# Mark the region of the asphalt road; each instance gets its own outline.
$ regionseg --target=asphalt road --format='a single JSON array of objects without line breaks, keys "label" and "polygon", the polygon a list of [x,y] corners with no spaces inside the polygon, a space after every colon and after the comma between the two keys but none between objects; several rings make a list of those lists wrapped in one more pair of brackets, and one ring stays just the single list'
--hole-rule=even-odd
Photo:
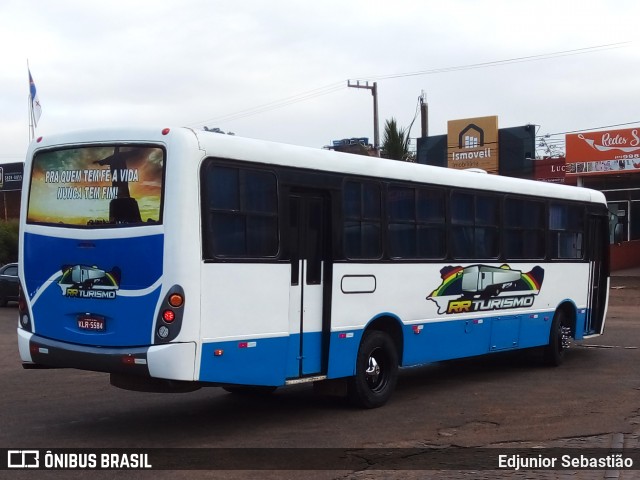
[{"label": "asphalt road", "polygon": [[[358,410],[339,398],[316,396],[309,385],[279,389],[274,395],[256,398],[238,396],[213,387],[182,394],[154,394],[123,391],[110,386],[107,374],[69,370],[22,370],[18,356],[15,329],[17,320],[15,306],[0,310],[0,448],[145,448],[158,447],[221,448],[288,447],[360,449],[364,448],[487,447],[610,447],[617,443],[636,448],[640,431],[640,321],[640,281],[636,278],[615,278],[612,293],[605,335],[571,347],[561,368],[541,367],[536,352],[507,354],[435,364],[403,371],[391,402],[379,410]],[[372,461],[357,471],[271,472],[225,471],[136,472],[127,478],[310,478],[382,478]],[[86,478],[86,472],[0,472],[1,478]],[[445,472],[432,477],[445,478],[496,478],[502,474]],[[383,478],[428,478],[423,471],[387,472]],[[92,478],[123,478],[126,472],[91,472]],[[604,472],[583,472],[574,478],[604,478]],[[556,472],[545,472],[519,478],[555,478]],[[639,471],[619,473],[619,478],[635,478]]]}]

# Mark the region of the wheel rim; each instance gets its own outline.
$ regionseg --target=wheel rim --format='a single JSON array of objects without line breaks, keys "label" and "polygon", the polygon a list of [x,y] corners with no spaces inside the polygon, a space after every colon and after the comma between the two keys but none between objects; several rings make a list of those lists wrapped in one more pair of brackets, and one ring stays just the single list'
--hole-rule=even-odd
[{"label": "wheel rim", "polygon": [[560,329],[560,348],[561,350],[565,350],[569,348],[570,347],[571,337],[571,327],[561,326]]},{"label": "wheel rim", "polygon": [[563,331],[561,323],[558,324],[558,329],[556,343],[556,347],[558,354],[562,354],[563,350],[563,346],[562,333]]},{"label": "wheel rim", "polygon": [[556,351],[559,356],[563,356],[565,351],[569,348],[571,339],[571,331],[570,327],[563,326],[563,324],[559,322],[558,328],[558,332],[556,342]]},{"label": "wheel rim", "polygon": [[378,348],[372,351],[369,356],[365,373],[365,378],[368,386],[372,391],[377,392],[381,390],[386,386],[388,374],[387,371],[387,360],[382,349]]}]

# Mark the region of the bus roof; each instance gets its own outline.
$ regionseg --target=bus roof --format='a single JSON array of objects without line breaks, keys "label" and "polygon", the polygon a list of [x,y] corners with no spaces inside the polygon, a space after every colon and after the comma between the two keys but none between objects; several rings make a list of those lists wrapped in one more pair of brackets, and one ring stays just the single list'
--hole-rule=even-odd
[{"label": "bus roof", "polygon": [[464,171],[421,164],[290,145],[230,136],[204,131],[195,132],[208,154],[239,160],[255,160],[259,162],[287,166],[396,180],[447,186],[453,185],[466,188],[571,200],[601,203],[606,204],[605,195],[598,191],[572,186],[488,174],[477,171]]},{"label": "bus roof", "polygon": [[36,149],[63,145],[114,142],[150,142],[170,145],[180,138],[184,141],[195,140],[204,154],[199,159],[210,156],[306,169],[396,180],[473,189],[606,204],[605,196],[600,191],[577,187],[453,169],[326,150],[222,134],[208,131],[180,127],[167,129],[157,128],[99,129],[47,136],[37,143],[32,141],[28,156]]}]

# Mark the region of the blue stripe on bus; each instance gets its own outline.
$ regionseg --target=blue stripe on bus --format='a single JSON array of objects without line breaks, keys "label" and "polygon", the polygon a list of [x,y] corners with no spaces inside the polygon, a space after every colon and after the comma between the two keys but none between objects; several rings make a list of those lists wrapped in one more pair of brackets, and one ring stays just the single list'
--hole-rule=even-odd
[{"label": "blue stripe on bus", "polygon": [[53,274],[61,269],[63,265],[87,265],[109,270],[115,267],[120,268],[122,276],[120,287],[126,289],[132,288],[141,289],[152,285],[162,276],[164,235],[160,234],[140,237],[88,240],[61,238],[29,233],[24,234],[24,267],[26,288],[29,293],[33,293]]},{"label": "blue stripe on bus", "polygon": [[[526,313],[476,319],[454,320],[442,322],[428,322],[402,326],[403,334],[403,356],[400,363],[405,367],[505,351],[543,346],[548,343],[554,311]],[[200,380],[213,382],[279,386],[284,384],[286,380],[299,377],[299,362],[300,340],[299,334],[281,337],[210,343],[203,344],[200,372]],[[355,363],[364,329],[353,329],[344,331],[332,332],[330,338],[327,378],[338,378],[352,376],[355,371]],[[576,339],[582,338],[582,325],[587,314],[586,308],[577,311]],[[322,354],[318,351],[302,360],[320,371]],[[317,343],[319,332],[304,336],[310,344]],[[224,350],[223,356],[215,356],[215,350]]]},{"label": "blue stripe on bus", "polygon": [[329,362],[327,374],[327,378],[337,378],[355,375],[355,363],[363,332],[362,328],[350,330],[337,332],[332,332],[329,347]]},{"label": "blue stripe on bus", "polygon": [[[288,361],[287,357],[289,342],[289,337],[275,337],[222,342],[203,343],[200,370],[200,381],[222,383],[274,386],[284,385],[285,380],[285,372]],[[216,355],[216,351],[222,351],[222,355]]]},{"label": "blue stripe on bus", "polygon": [[[86,240],[58,238],[26,233],[24,239],[25,258],[24,279],[33,315],[34,332],[48,338],[77,344],[114,347],[152,344],[154,314],[160,297],[164,241],[163,234],[120,239]],[[109,273],[117,283],[114,289],[105,290],[88,286],[74,286],[68,278],[61,283],[62,276],[55,274],[65,267],[79,266],[99,269]],[[104,318],[104,331],[93,331],[79,328],[78,319],[85,316]],[[88,296],[102,294],[102,299]],[[70,289],[75,291],[76,295],[70,295]]]},{"label": "blue stripe on bus", "polygon": [[[114,347],[148,345],[152,343],[152,331],[154,319],[154,312],[160,296],[160,286],[150,293],[142,297],[121,297],[111,300],[79,299],[67,299],[61,301],[60,287],[53,282],[42,294],[33,306],[35,331],[39,335],[60,341],[83,345]],[[106,325],[104,331],[94,331],[79,329],[78,319],[87,313],[101,317]],[[62,302],[64,307],[60,308]]]},{"label": "blue stripe on bus", "polygon": [[528,314],[504,315],[493,318],[484,318],[411,325],[404,327],[404,348],[403,365],[407,366],[479,355],[495,352],[546,345],[548,341],[553,312],[532,315]]},{"label": "blue stripe on bus", "polygon": [[[429,322],[407,325],[402,325],[403,335],[403,352],[401,364],[406,367],[503,351],[536,347],[547,345],[549,337],[554,311],[526,313],[476,319],[454,320],[442,322]],[[328,379],[354,375],[355,361],[363,333],[363,330],[355,329],[350,331],[332,332],[329,353]],[[575,339],[580,340],[583,336],[583,324],[588,312],[585,308],[577,311]]]},{"label": "blue stripe on bus", "polygon": [[[259,338],[219,342],[203,343],[200,370],[200,380],[208,382],[279,386],[284,384],[287,379],[300,377],[300,334],[294,334],[288,336],[265,338]],[[303,340],[305,356],[302,360],[303,375],[320,374],[322,369],[321,332],[304,333]],[[222,355],[215,356],[216,350],[223,351]]]}]

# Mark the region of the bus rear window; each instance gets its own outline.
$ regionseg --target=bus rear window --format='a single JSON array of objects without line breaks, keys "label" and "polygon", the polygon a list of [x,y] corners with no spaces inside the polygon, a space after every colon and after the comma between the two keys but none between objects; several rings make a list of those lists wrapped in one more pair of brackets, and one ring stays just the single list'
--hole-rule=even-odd
[{"label": "bus rear window", "polygon": [[51,224],[59,226],[92,227],[157,224],[161,223],[163,180],[165,153],[162,148],[149,146],[102,145],[97,146],[41,151],[34,156],[27,214],[27,222],[33,224]]}]

